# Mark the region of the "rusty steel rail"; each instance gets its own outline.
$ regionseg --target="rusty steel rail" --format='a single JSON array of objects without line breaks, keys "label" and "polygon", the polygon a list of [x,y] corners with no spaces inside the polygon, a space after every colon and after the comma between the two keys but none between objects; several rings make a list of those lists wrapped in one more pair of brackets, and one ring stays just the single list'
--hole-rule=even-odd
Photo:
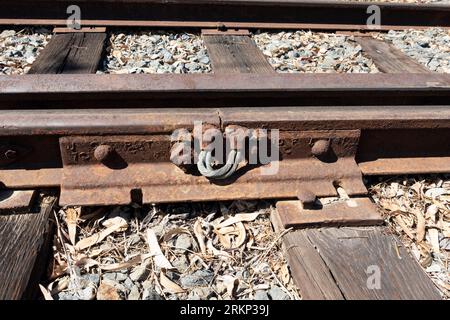
[{"label": "rusty steel rail", "polygon": [[50,110],[3,110],[0,114],[0,136],[5,138],[12,136],[34,136],[96,135],[115,134],[140,135],[169,133],[180,128],[192,128],[194,121],[200,120],[206,123],[221,125],[237,124],[248,127],[255,128],[262,127],[270,129],[299,130],[343,130],[347,129],[380,130],[408,129],[450,129],[450,106],[427,106],[422,108],[415,106],[378,106],[374,107],[360,106],[345,107],[341,106],[326,106],[324,107],[252,107],[243,109],[239,108],[178,108],[102,109],[64,110],[60,109]]},{"label": "rusty steel rail", "polygon": [[78,5],[81,9],[83,26],[123,26],[220,28],[251,28],[292,29],[307,28],[343,30],[367,29],[366,22],[368,17],[367,8],[370,4],[377,4],[381,10],[381,29],[400,29],[436,26],[450,28],[450,6],[431,4],[369,3],[360,3],[340,1],[286,0],[131,0],[124,1],[108,0],[3,0],[0,15],[0,24],[33,25],[65,25],[68,17],[66,10],[69,5]]},{"label": "rusty steel rail", "polygon": [[[364,195],[366,191],[360,175],[450,172],[450,108],[446,106],[401,106],[361,107],[302,107],[259,108],[165,109],[62,110],[5,111],[0,114],[0,183],[5,187],[15,189],[46,187],[57,187],[61,189],[61,203],[91,205],[126,204],[132,200],[146,203],[215,200],[273,198],[295,198],[304,187],[317,196],[329,196],[335,194],[335,182],[345,188],[349,195]],[[170,162],[170,134],[177,128],[193,129],[193,121],[202,121],[222,129],[232,124],[253,128],[277,128],[281,129],[280,172],[274,176],[261,175],[257,166],[242,171],[224,183],[214,183],[201,176],[188,174]],[[336,159],[323,162],[311,156],[310,143],[319,139],[332,141],[332,149]],[[96,160],[96,148],[100,145],[112,146],[118,155],[118,163],[110,166]]]},{"label": "rusty steel rail", "polygon": [[263,75],[247,74],[143,75],[41,75],[7,76],[0,77],[0,109],[5,109],[100,108],[122,108],[205,107],[219,107],[336,106],[417,105],[447,105],[450,98],[450,74],[379,74],[285,74]]},{"label": "rusty steel rail", "polygon": [[[183,75],[49,75],[4,76],[0,78],[0,183],[5,189],[24,189],[44,187],[58,187],[61,191],[60,204],[95,205],[126,204],[132,201],[148,203],[190,201],[273,198],[298,198],[305,202],[313,196],[335,196],[337,186],[344,188],[349,196],[365,195],[367,191],[361,179],[365,175],[450,172],[450,74],[318,74],[230,75],[208,74]],[[271,176],[262,174],[265,164],[246,165],[226,180],[212,181],[199,174],[195,166],[180,166],[172,163],[171,153],[174,147],[171,135],[177,128],[192,134],[196,120],[223,132],[230,128],[279,130],[279,171]]]}]

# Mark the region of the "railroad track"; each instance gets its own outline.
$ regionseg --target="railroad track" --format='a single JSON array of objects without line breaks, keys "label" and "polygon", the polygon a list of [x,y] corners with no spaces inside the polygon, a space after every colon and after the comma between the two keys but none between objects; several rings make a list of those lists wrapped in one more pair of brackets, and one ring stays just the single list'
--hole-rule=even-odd
[{"label": "railroad track", "polygon": [[[20,1],[8,0],[3,3],[4,9],[0,15],[0,24],[37,25],[57,25],[66,26],[68,16],[65,10],[71,5],[79,5],[82,11],[84,25],[97,26],[146,27],[223,28],[314,29],[348,30],[367,29],[367,3],[324,0],[224,0],[129,0],[124,1],[108,0],[58,0]],[[450,27],[450,10],[447,4],[427,4],[379,3],[375,2],[379,7],[383,15],[382,29],[398,29],[431,26]]]},{"label": "railroad track", "polygon": [[[417,264],[403,250],[401,263],[394,255],[380,215],[368,198],[362,176],[450,172],[450,75],[433,73],[388,44],[356,31],[366,30],[367,4],[324,1],[131,1],[73,1],[83,8],[83,27],[93,27],[76,32],[57,29],[56,34],[32,66],[27,76],[0,76],[0,182],[2,186],[2,210],[28,210],[35,197],[33,190],[59,189],[59,205],[113,205],[244,199],[278,199],[273,219],[276,229],[300,228],[284,237],[290,267],[303,298],[439,298],[436,290]],[[213,74],[94,75],[105,48],[106,31],[98,26],[203,27],[202,36],[212,62]],[[241,28],[310,28],[355,31],[354,37],[383,73],[377,74],[277,74],[251,38],[251,33]],[[422,28],[429,26],[450,27],[450,6],[380,4],[383,15],[382,29]],[[7,1],[0,15],[0,24],[65,24],[67,1]],[[195,160],[208,152],[208,147],[195,141],[202,139],[208,128],[226,144],[235,133],[245,151],[240,166],[221,174],[206,161],[202,170]],[[381,260],[393,284],[402,273],[404,286],[373,292],[362,286],[366,264]],[[339,187],[352,202],[351,206],[341,202],[313,209],[317,198],[336,197]],[[18,288],[4,291],[2,297],[17,298],[22,296],[31,270],[26,267]],[[32,230],[35,237],[42,237],[49,214],[49,201],[39,211],[40,226]],[[265,143],[275,148],[278,159],[267,163],[256,155]],[[181,146],[194,146],[187,156],[189,164],[173,162],[174,151]],[[344,238],[371,238],[376,249],[364,240],[348,243],[333,240]],[[26,225],[33,225],[33,219],[19,215],[14,223]],[[346,259],[355,263],[350,275],[344,269]],[[276,174],[264,173],[272,163],[278,164]],[[368,226],[373,229],[334,228],[334,226]],[[41,244],[29,241],[23,244],[36,251]],[[5,244],[2,249],[14,259],[15,251]],[[10,229],[4,227],[0,232],[2,239],[9,238]],[[364,253],[354,256],[350,246],[356,246]],[[331,258],[336,251],[342,253],[343,261]],[[1,244],[23,240],[18,235]],[[36,256],[30,256],[28,266],[33,265]],[[323,229],[307,229],[316,225]],[[313,247],[321,247],[321,255]],[[352,273],[355,281],[348,280]]]}]

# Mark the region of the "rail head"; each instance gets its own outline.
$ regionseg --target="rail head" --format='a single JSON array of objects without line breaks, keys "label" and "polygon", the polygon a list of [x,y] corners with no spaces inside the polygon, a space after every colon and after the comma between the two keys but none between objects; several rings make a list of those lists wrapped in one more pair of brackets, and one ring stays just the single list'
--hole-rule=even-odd
[{"label": "rail head", "polygon": [[350,130],[354,129],[365,130],[420,129],[450,129],[450,106],[428,106],[424,108],[417,106],[377,106],[373,107],[361,106],[344,107],[340,106],[328,106],[326,107],[288,107],[218,108],[202,108],[190,109],[182,108],[144,109],[94,109],[72,110],[62,109],[48,110],[3,110],[0,114],[0,137],[42,135],[53,136],[76,135],[133,134],[169,134],[180,128],[192,128],[196,121],[223,126],[234,124],[252,128],[259,128],[291,130]]},{"label": "rail head", "polygon": [[447,105],[450,98],[450,75],[446,74],[276,74],[270,75],[248,74],[213,74],[111,75],[46,75],[7,76],[0,77],[0,109],[5,110],[23,109],[94,108],[155,108],[176,107],[185,108],[254,107],[299,106],[343,106],[418,105]]},{"label": "rail head", "polygon": [[179,74],[134,74],[120,75],[108,74],[104,75],[88,74],[68,74],[64,75],[58,74],[12,75],[0,77],[0,95],[35,94],[49,93],[54,94],[79,93],[107,93],[116,92],[120,93],[133,92],[236,92],[249,92],[280,91],[284,92],[293,91],[373,91],[377,90],[392,91],[445,91],[450,90],[450,74],[413,74],[409,73],[401,74],[332,74],[317,74]]},{"label": "rail head", "polygon": [[386,29],[440,26],[446,28],[450,27],[450,6],[438,4],[424,4],[373,2],[362,2],[323,0],[325,1],[301,0],[185,0],[130,0],[126,1],[108,0],[24,0],[20,1],[3,0],[0,15],[0,24],[31,25],[65,25],[68,17],[66,10],[69,5],[78,5],[82,13],[82,23],[86,26],[110,26],[185,27],[213,27],[223,26],[231,28],[262,28],[289,29],[302,28],[343,29],[367,29],[367,6],[378,5],[382,14],[381,28]]}]

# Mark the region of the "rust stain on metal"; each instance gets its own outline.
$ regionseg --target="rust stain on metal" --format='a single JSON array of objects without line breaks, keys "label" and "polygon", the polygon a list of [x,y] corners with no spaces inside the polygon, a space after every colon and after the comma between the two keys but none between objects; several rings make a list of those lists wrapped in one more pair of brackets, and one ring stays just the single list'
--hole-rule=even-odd
[{"label": "rust stain on metal", "polygon": [[310,204],[314,203],[317,198],[315,194],[308,189],[301,189],[298,193],[297,197],[302,204]]},{"label": "rust stain on metal", "polygon": [[102,162],[106,160],[111,156],[114,151],[114,148],[108,145],[100,145],[96,147],[94,151],[94,156],[98,161]]},{"label": "rust stain on metal", "polygon": [[60,168],[45,168],[33,170],[21,169],[0,170],[0,185],[10,188],[18,188],[23,189],[28,188],[51,187],[59,187],[62,182],[62,178],[63,170]]},{"label": "rust stain on metal", "polygon": [[[82,21],[86,26],[99,27],[159,27],[170,28],[174,27],[183,28],[204,28],[259,29],[289,29],[296,30],[300,29],[315,30],[337,30],[352,31],[356,30],[365,31],[373,31],[365,24],[344,24],[322,23],[287,23],[241,22],[229,21],[222,23],[203,21],[163,21],[159,20],[149,21],[137,21],[129,20],[125,21],[117,20],[91,20],[87,19]],[[0,19],[0,25],[46,25],[63,26],[67,25],[67,20],[63,19]],[[402,25],[389,25],[385,24],[380,26],[380,31],[399,30],[411,29],[414,30],[422,30],[431,27],[425,24],[419,25],[404,24]],[[438,27],[446,30],[450,30],[450,26],[439,24]]]},{"label": "rust stain on metal", "polygon": [[16,145],[7,143],[3,144],[0,143],[0,166],[5,166],[14,162],[22,157],[26,156],[31,150],[28,148],[20,145]]},{"label": "rust stain on metal", "polygon": [[242,112],[251,107],[307,107],[318,106],[322,107],[333,106],[344,107],[365,105],[370,106],[381,106],[392,105],[414,106],[422,101],[431,106],[446,105],[450,97],[450,75],[444,74],[282,74],[269,75],[255,74],[242,74],[134,75],[42,75],[4,76],[0,78],[0,109],[84,109],[101,108],[105,109],[186,108],[210,108],[240,107]]},{"label": "rust stain on metal", "polygon": [[410,157],[388,158],[372,160],[359,163],[358,165],[364,175],[390,175],[413,174],[428,174],[444,172],[450,172],[450,156],[433,157],[427,156],[422,157]]},{"label": "rust stain on metal", "polygon": [[[91,0],[82,2],[83,14],[83,25],[118,26],[209,27],[224,27],[283,28],[304,28],[309,29],[315,26],[322,28],[346,29],[355,28],[367,29],[367,5],[362,3],[352,3],[341,1],[314,1],[296,0],[284,1],[270,0],[248,1],[231,0],[181,1],[174,0],[146,1]],[[449,27],[449,6],[439,5],[420,5],[399,3],[377,3],[383,13],[381,29],[385,29],[432,26]],[[72,2],[63,0],[57,1],[22,0],[22,1],[5,0],[0,15],[0,23],[17,24],[66,25],[66,9]]]},{"label": "rust stain on metal", "polygon": [[317,140],[313,145],[311,149],[312,154],[317,157],[323,156],[327,154],[329,150],[330,146],[330,141],[328,140]]},{"label": "rust stain on metal", "polygon": [[216,29],[202,29],[201,32],[202,36],[215,35],[234,35],[247,36],[251,36],[251,34],[249,30],[245,29],[232,29],[220,30],[220,28]]},{"label": "rust stain on metal", "polygon": [[318,208],[304,208],[299,201],[281,201],[277,202],[276,207],[281,221],[284,227],[288,228],[292,227],[297,228],[333,226],[360,226],[379,225],[383,224],[383,218],[369,198],[358,198],[345,201],[340,201],[328,204]]},{"label": "rust stain on metal", "polygon": [[64,27],[57,27],[53,29],[53,33],[57,34],[60,33],[105,33],[106,31],[106,27],[83,27],[79,29],[76,29]]},{"label": "rust stain on metal", "polygon": [[367,190],[362,182],[361,174],[353,159],[343,158],[332,164],[326,164],[316,159],[296,159],[280,161],[279,174],[271,176],[261,174],[260,168],[248,169],[244,172],[238,172],[234,178],[222,183],[213,183],[203,177],[187,174],[171,163],[151,163],[131,164],[120,170],[116,170],[103,166],[96,165],[80,166],[68,166],[64,169],[61,185],[61,204],[76,204],[90,205],[113,204],[130,204],[130,193],[132,189],[138,189],[142,191],[144,203],[155,203],[218,200],[277,198],[296,198],[299,190],[307,188],[319,196],[337,195],[331,176],[351,195],[366,194]]},{"label": "rust stain on metal", "polygon": [[[270,198],[296,198],[301,190],[307,189],[319,196],[336,195],[335,185],[344,186],[349,194],[363,194],[367,192],[362,182],[362,177],[354,159],[360,131],[341,131],[325,132],[280,132],[280,151],[282,160],[278,162],[279,172],[273,175],[262,175],[261,166],[247,166],[237,171],[235,175],[225,181],[213,182],[195,173],[187,173],[170,162],[171,143],[168,136],[155,135],[149,136],[110,136],[88,137],[64,137],[60,139],[62,156],[64,166],[61,187],[61,204],[125,204],[131,202],[131,190],[140,189],[145,203],[215,200]],[[319,160],[311,155],[311,142],[322,139],[331,140],[329,158]],[[94,154],[99,145],[113,146],[117,157],[108,162],[99,163]]]},{"label": "rust stain on metal", "polygon": [[[306,203],[312,203],[315,197],[336,196],[336,186],[341,186],[351,195],[361,195],[367,192],[362,182],[362,174],[384,174],[450,172],[450,111],[447,104],[450,93],[450,79],[448,75],[370,75],[314,75],[304,76],[276,75],[268,77],[247,75],[238,77],[232,76],[201,75],[184,77],[172,76],[89,77],[79,76],[61,78],[48,76],[4,77],[0,79],[0,105],[8,110],[0,114],[0,184],[7,188],[26,188],[48,186],[61,187],[61,203],[87,205],[128,204],[134,191],[141,191],[144,203],[269,198],[297,198]],[[262,165],[247,165],[226,181],[212,182],[193,171],[170,163],[175,146],[170,136],[175,129],[184,129],[190,134],[198,120],[231,136],[234,129],[281,129],[279,149],[280,157],[278,174],[262,175]],[[12,111],[14,107],[25,107],[24,103],[45,103],[47,107],[56,108],[59,103],[69,108],[80,103],[90,107],[103,107],[117,98],[112,107],[104,110],[42,110]],[[402,105],[386,105],[379,101],[372,103],[380,105],[350,106],[345,104],[356,96],[370,100],[373,93],[380,99],[400,99]],[[298,105],[301,97],[313,99],[323,97],[347,99],[339,105]],[[137,93],[140,97],[134,101],[141,108],[111,109],[119,105],[123,108],[135,106],[128,99]],[[187,108],[169,108],[165,103],[186,103]],[[410,106],[402,100],[408,98],[415,103]],[[418,105],[423,98],[427,105]],[[433,105],[436,98],[442,105]]]},{"label": "rust stain on metal", "polygon": [[96,164],[110,160],[111,163],[115,162],[118,164],[122,162],[125,164],[145,162],[157,162],[170,161],[170,154],[171,144],[170,137],[166,135],[150,135],[146,136],[86,136],[64,137],[60,138],[61,148],[61,153],[64,165],[81,165]]}]

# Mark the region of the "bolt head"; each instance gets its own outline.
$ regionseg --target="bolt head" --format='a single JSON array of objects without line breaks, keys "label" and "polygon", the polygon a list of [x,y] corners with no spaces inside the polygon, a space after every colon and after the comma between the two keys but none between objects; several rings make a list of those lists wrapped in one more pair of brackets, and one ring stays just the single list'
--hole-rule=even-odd
[{"label": "bolt head", "polygon": [[311,152],[314,156],[322,156],[326,154],[329,150],[330,146],[330,141],[328,140],[317,140],[312,147]]},{"label": "bolt head", "polygon": [[106,160],[112,153],[114,149],[111,146],[107,145],[100,145],[96,147],[94,151],[94,156],[97,160],[101,162]]}]

